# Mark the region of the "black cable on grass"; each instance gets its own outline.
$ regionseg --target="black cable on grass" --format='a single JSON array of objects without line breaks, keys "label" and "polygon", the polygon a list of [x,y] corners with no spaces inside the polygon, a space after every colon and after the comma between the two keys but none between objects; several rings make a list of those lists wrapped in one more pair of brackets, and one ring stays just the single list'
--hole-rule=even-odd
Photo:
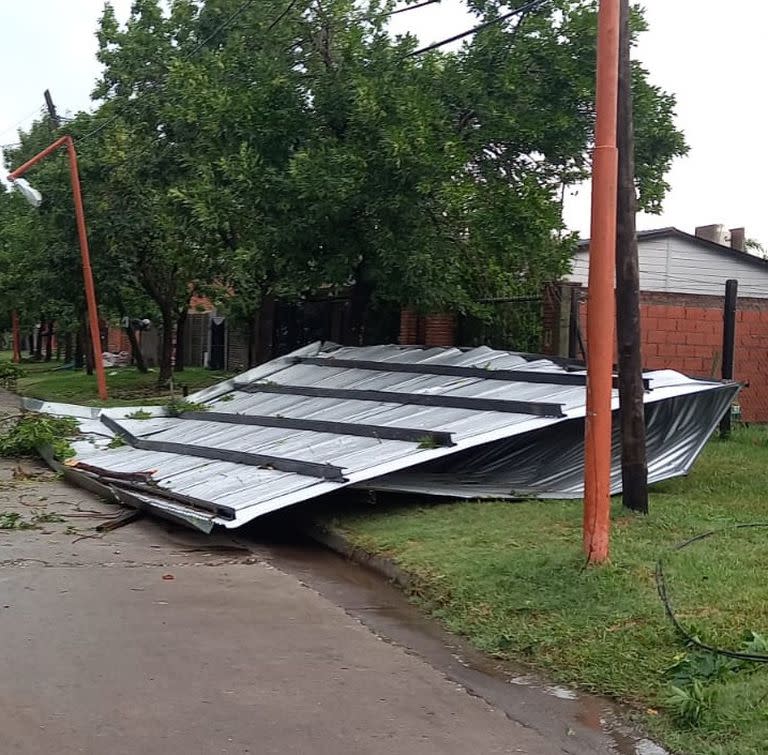
[{"label": "black cable on grass", "polygon": [[[733,651],[714,647],[703,642],[689,632],[678,619],[669,597],[663,563],[663,558],[659,558],[656,564],[655,576],[658,592],[665,609],[666,614],[676,629],[688,643],[702,650],[734,659],[759,663],[768,663],[768,655],[764,654]],[[672,549],[673,552],[682,550],[691,545],[714,536],[728,531],[752,528],[768,528],[768,523],[750,523],[734,525],[717,530],[713,530],[696,536],[679,544]]]}]

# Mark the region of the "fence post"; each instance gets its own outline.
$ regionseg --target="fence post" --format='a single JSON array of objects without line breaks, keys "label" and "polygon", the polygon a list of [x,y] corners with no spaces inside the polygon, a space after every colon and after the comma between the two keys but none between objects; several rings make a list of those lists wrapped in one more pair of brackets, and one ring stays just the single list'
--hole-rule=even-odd
[{"label": "fence post", "polygon": [[585,349],[582,337],[580,324],[581,304],[581,289],[578,287],[573,287],[571,291],[569,327],[568,356],[573,359],[580,359],[585,360]]},{"label": "fence post", "polygon": [[[722,371],[722,380],[733,380],[734,370],[736,311],[738,291],[738,281],[731,279],[726,282],[724,312]],[[729,438],[731,433],[731,408],[730,406],[720,422],[720,434],[723,439]]]}]

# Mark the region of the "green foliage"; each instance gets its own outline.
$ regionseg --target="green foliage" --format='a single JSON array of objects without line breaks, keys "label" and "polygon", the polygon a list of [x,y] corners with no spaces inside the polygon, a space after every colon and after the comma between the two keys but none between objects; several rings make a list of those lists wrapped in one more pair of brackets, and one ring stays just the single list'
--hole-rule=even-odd
[{"label": "green foliage", "polygon": [[714,695],[713,689],[704,686],[697,678],[688,687],[682,688],[672,685],[667,696],[664,701],[666,707],[680,724],[694,727],[699,726],[706,715],[712,710]]},{"label": "green foliage", "polygon": [[434,436],[425,436],[420,438],[418,444],[418,449],[433,449],[438,448],[440,444],[437,441]]},{"label": "green foliage", "polygon": [[30,529],[34,528],[34,524],[25,520],[18,512],[0,512],[0,529],[7,530],[13,530]]},{"label": "green foliage", "polygon": [[142,420],[146,420],[152,418],[153,415],[149,412],[140,409],[127,415],[127,419]]},{"label": "green foliage", "polygon": [[62,460],[69,458],[75,454],[68,441],[78,434],[78,424],[75,419],[66,417],[55,417],[44,414],[30,414],[25,415],[0,438],[0,456],[15,457],[36,455],[39,448],[47,446],[51,447],[56,458]]},{"label": "green foliage", "polygon": [[64,518],[54,512],[38,513],[34,514],[30,520],[25,519],[19,512],[0,512],[0,529],[9,530],[22,530],[37,529],[41,524],[65,522]]},{"label": "green foliage", "polygon": [[61,523],[66,521],[65,518],[54,512],[36,513],[32,518],[33,524],[37,525],[47,523]]},{"label": "green foliage", "polygon": [[736,660],[714,653],[702,651],[681,654],[676,657],[674,664],[665,671],[665,676],[672,685],[679,687],[689,687],[694,681],[707,682],[724,680],[731,674],[739,670],[740,665]]},{"label": "green foliage", "polygon": [[17,383],[18,379],[24,376],[25,372],[23,368],[18,365],[11,362],[4,361],[0,361],[0,387],[11,392],[15,392],[17,388]]},{"label": "green foliage", "polygon": [[209,407],[208,404],[192,402],[182,398],[174,398],[164,406],[166,411],[169,416],[176,417],[188,412],[203,412],[208,411]]},{"label": "green foliage", "polygon": [[[663,703],[679,723],[688,726],[700,726],[711,712],[718,713],[714,701],[718,688],[736,674],[747,674],[756,673],[762,670],[761,664],[749,660],[730,657],[698,649],[677,656],[673,665],[665,671],[665,677],[670,681]],[[740,651],[746,654],[768,655],[768,640],[761,634],[751,631],[743,641]]]},{"label": "green foliage", "polygon": [[[78,145],[97,289],[107,310],[116,316],[147,314],[161,323],[165,334],[157,380],[164,387],[171,375],[172,330],[196,292],[210,297],[221,311],[257,332],[260,310],[275,298],[297,301],[319,288],[330,294],[351,289],[359,304],[352,313],[358,335],[377,306],[410,305],[424,312],[448,309],[488,317],[480,298],[538,296],[542,285],[566,273],[575,242],[562,223],[561,193],[587,176],[592,143],[596,20],[593,0],[555,0],[508,23],[489,26],[457,48],[406,58],[418,43],[413,35],[394,37],[387,26],[391,0],[369,0],[364,14],[353,0],[325,0],[285,14],[285,0],[260,0],[241,11],[236,22],[221,30],[221,21],[235,10],[234,0],[176,1],[142,0],[133,4],[125,26],[107,5],[96,36],[103,72],[94,89],[95,112],[78,114],[66,129],[76,137],[101,128]],[[0,290],[27,322],[48,318],[71,330],[82,317],[83,304],[66,161],[53,156],[35,168],[35,181],[46,198],[39,211],[30,211],[15,197],[0,197]],[[673,159],[687,150],[674,121],[675,98],[649,82],[645,70],[634,67],[639,196],[642,208],[657,212],[668,188],[664,180]],[[51,142],[51,126],[44,118],[20,136],[20,147],[6,152],[8,164],[17,165]],[[466,0],[479,22],[499,13],[495,0]],[[634,22],[638,33],[645,24],[638,10]]]},{"label": "green foliage", "polygon": [[119,434],[114,436],[107,445],[108,448],[113,449],[123,447],[128,444],[123,436]]}]

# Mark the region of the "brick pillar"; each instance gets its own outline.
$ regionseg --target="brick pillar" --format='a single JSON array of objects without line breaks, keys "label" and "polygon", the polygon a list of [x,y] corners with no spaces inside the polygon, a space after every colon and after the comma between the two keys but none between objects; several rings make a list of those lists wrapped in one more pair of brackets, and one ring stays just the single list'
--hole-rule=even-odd
[{"label": "brick pillar", "polygon": [[548,284],[543,288],[542,305],[542,337],[540,348],[542,354],[565,357],[569,357],[569,344],[571,309],[571,297],[579,295],[580,290],[578,284],[562,283]]},{"label": "brick pillar", "polygon": [[440,313],[427,315],[425,319],[425,335],[424,342],[428,346],[451,347],[455,345],[456,318],[453,314]]},{"label": "brick pillar", "polygon": [[417,312],[411,309],[405,308],[401,308],[400,324],[399,343],[402,345],[411,345],[419,343],[418,336],[418,332],[419,318]]}]

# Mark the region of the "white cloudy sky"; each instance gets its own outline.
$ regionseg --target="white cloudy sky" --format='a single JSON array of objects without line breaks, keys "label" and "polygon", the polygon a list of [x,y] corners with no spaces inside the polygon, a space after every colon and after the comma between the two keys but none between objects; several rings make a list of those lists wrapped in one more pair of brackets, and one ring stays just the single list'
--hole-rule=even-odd
[{"label": "white cloudy sky", "polygon": [[[746,226],[748,235],[768,244],[768,214],[763,193],[768,164],[765,149],[765,109],[758,84],[768,69],[768,48],[763,35],[768,21],[768,3],[746,0],[644,0],[651,31],[645,34],[637,53],[649,69],[653,81],[679,96],[679,121],[691,145],[691,154],[676,164],[669,178],[672,188],[662,217],[640,217],[640,229],[671,225],[690,231],[697,225],[722,222],[729,227]],[[0,144],[14,142],[17,125],[27,126],[41,106],[43,90],[49,87],[61,113],[72,112],[88,107],[90,90],[98,71],[93,34],[104,0],[0,0],[0,27],[3,31],[3,84],[0,90]],[[442,4],[403,14],[397,18],[397,30],[414,30],[425,44],[461,31],[470,24],[459,0],[442,0]],[[567,204],[567,220],[573,229],[586,233],[589,224],[588,191],[583,190]],[[119,18],[127,16],[130,0],[113,0]]]}]

